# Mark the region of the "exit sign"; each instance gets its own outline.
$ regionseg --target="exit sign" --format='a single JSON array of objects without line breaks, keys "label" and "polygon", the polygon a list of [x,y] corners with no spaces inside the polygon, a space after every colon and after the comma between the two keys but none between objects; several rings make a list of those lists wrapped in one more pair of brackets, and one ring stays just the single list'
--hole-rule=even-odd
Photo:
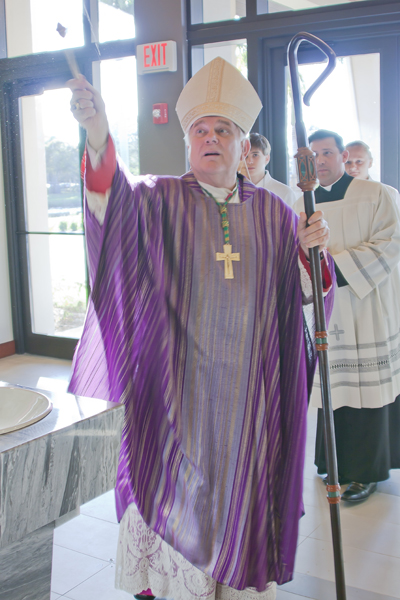
[{"label": "exit sign", "polygon": [[175,41],[167,41],[138,45],[136,49],[137,67],[138,74],[142,74],[177,70],[177,45]]}]

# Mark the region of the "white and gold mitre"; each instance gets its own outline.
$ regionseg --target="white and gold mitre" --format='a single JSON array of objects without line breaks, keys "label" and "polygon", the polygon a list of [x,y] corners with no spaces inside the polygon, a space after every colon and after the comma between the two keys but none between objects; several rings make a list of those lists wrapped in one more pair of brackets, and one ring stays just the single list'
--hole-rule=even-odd
[{"label": "white and gold mitre", "polygon": [[176,110],[183,130],[186,134],[194,122],[203,116],[219,116],[227,118],[234,122],[247,134],[250,130],[263,106],[253,86],[235,67],[220,57],[217,57],[200,69],[188,82],[181,93],[176,104]]}]

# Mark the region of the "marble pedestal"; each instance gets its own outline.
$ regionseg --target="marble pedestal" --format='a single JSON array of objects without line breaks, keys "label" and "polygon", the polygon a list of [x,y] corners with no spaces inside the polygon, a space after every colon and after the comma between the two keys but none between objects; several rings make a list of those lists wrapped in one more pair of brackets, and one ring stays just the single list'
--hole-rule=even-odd
[{"label": "marble pedestal", "polygon": [[[43,391],[52,400],[53,411],[41,421],[26,428],[0,436],[0,600],[50,600],[52,545],[54,523],[58,518],[78,509],[81,505],[113,488],[115,484],[124,414],[124,406],[99,400]],[[0,387],[8,385],[0,381]]]},{"label": "marble pedestal", "polygon": [[50,600],[53,540],[54,522],[28,534],[25,538],[0,550],[0,600]]}]

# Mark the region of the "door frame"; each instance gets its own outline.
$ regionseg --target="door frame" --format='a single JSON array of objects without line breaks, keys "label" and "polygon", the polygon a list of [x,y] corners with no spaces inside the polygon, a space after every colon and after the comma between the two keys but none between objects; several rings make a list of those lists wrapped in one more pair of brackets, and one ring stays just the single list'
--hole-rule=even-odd
[{"label": "door frame", "polygon": [[[32,333],[29,298],[28,275],[28,266],[26,248],[26,236],[20,234],[25,231],[22,159],[21,155],[19,101],[19,96],[28,95],[27,91],[41,87],[46,90],[64,87],[66,81],[71,77],[64,51],[35,54],[8,59],[0,60],[0,115],[7,236],[7,240],[13,332],[17,353],[29,353],[71,360],[77,341],[73,339]],[[136,55],[136,42],[131,39],[100,44],[102,61]],[[81,72],[91,83],[93,64],[100,60],[95,43],[84,47],[73,49]],[[82,127],[80,133],[82,153],[86,136]]]}]

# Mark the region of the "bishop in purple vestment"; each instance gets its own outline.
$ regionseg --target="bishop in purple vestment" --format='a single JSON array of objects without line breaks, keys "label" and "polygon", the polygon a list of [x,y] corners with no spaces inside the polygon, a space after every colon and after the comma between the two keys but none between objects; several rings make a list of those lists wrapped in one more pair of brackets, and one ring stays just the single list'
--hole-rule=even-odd
[{"label": "bishop in purple vestment", "polygon": [[[303,315],[303,303],[310,303],[310,284],[307,260],[308,246],[326,248],[329,232],[320,212],[312,216],[309,229],[281,199],[236,174],[237,166],[250,147],[246,134],[262,106],[250,84],[226,62],[215,58],[200,81],[205,97],[195,91],[197,74],[186,87],[176,107],[189,143],[192,170],[182,177],[132,177],[116,159],[100,95],[82,78],[71,81],[73,113],[88,132],[85,218],[91,291],[84,331],[74,358],[70,392],[125,403],[126,413],[116,490],[117,511],[121,526],[118,586],[136,594],[144,592],[184,599],[248,598],[252,587],[255,598],[271,598],[271,582],[284,583],[292,578],[302,500],[307,400],[316,361]],[[324,252],[323,269],[329,290],[326,299],[328,313],[332,306],[331,259]],[[240,83],[237,96],[232,93],[232,78]],[[223,95],[229,87],[229,103]]]}]

